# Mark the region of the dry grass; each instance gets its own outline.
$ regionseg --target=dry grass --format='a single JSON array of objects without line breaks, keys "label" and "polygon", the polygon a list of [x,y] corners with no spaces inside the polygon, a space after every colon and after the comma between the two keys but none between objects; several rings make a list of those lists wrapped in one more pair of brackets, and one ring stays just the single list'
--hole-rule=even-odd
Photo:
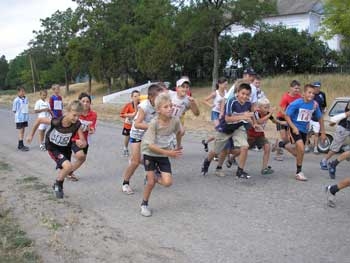
[{"label": "dry grass", "polygon": [[[278,105],[280,99],[283,93],[287,91],[289,84],[293,79],[297,79],[303,84],[309,83],[315,81],[322,81],[322,90],[326,93],[328,104],[330,104],[335,97],[350,95],[347,86],[350,81],[350,75],[335,74],[337,75],[326,74],[328,75],[283,75],[276,77],[271,77],[263,79],[262,84],[262,88],[270,100],[272,105]],[[193,87],[191,88],[193,95],[199,103],[200,112],[201,112],[200,116],[196,117],[191,113],[186,113],[186,125],[188,129],[199,130],[212,130],[212,125],[210,122],[210,109],[202,101],[211,91],[210,86],[205,87]],[[93,108],[98,114],[99,120],[107,120],[113,122],[120,122],[119,113],[121,105],[107,104],[102,104],[102,96],[106,94],[106,88],[103,84],[97,83],[93,83],[92,91],[93,101]],[[87,91],[88,86],[87,83],[78,83],[70,86],[70,91],[69,95],[63,95],[64,104],[67,104],[71,101],[77,99],[80,92]],[[11,105],[14,95],[0,95],[0,104]],[[32,106],[39,97],[38,91],[36,94],[30,93],[26,93]],[[62,94],[65,88],[61,86]],[[49,96],[51,95],[51,91],[49,91]]]}]

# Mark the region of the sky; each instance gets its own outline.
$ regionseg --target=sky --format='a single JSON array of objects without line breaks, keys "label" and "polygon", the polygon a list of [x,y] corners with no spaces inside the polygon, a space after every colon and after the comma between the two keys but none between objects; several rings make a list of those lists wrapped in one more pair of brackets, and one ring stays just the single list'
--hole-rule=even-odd
[{"label": "sky", "polygon": [[0,8],[1,12],[0,19],[0,56],[4,55],[8,61],[14,58],[27,48],[28,50],[28,42],[34,38],[33,30],[41,30],[40,26],[41,24],[40,19],[44,19],[51,16],[55,12],[58,10],[63,11],[70,7],[70,8],[75,9],[76,3],[69,0],[0,0]]}]

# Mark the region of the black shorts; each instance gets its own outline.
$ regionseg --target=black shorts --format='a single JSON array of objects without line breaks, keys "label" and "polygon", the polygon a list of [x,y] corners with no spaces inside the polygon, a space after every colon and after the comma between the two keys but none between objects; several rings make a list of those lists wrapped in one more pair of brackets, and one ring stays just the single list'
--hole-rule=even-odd
[{"label": "black shorts", "polygon": [[71,148],[74,153],[76,153],[81,150],[83,151],[85,155],[87,155],[89,146],[88,144],[85,148],[81,148],[77,146],[75,142],[72,142],[72,144]]},{"label": "black shorts", "polygon": [[142,140],[133,138],[130,137],[129,139],[129,143],[141,143]]},{"label": "black shorts", "polygon": [[299,134],[297,135],[292,132],[294,131],[291,131],[291,135],[295,143],[296,142],[299,140],[302,140],[304,144],[305,144],[307,136],[307,134],[299,131]]},{"label": "black shorts", "polygon": [[71,159],[71,153],[72,153],[70,148],[66,148],[68,149],[64,151],[54,150],[48,150],[48,152],[50,156],[56,163],[56,169],[62,169],[62,165],[66,160],[70,161]]},{"label": "black shorts", "polygon": [[[276,123],[276,127],[277,131],[283,130],[287,130],[288,128],[288,126],[280,124],[281,123]],[[285,119],[280,117],[275,118],[280,121],[285,121]]]},{"label": "black shorts", "polygon": [[170,173],[171,175],[171,165],[168,157],[148,156],[150,155],[143,155],[145,171],[153,171],[158,167],[161,172]]},{"label": "black shorts", "polygon": [[16,129],[21,129],[27,127],[28,127],[28,122],[18,122],[20,123],[16,123]]},{"label": "black shorts", "polygon": [[123,128],[122,133],[122,135],[126,136],[130,136],[130,133],[131,129]]}]

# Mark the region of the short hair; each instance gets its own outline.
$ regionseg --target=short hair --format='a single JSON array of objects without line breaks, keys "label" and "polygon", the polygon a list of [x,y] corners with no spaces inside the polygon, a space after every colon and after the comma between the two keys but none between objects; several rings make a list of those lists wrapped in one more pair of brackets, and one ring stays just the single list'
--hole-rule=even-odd
[{"label": "short hair", "polygon": [[265,97],[261,98],[257,101],[258,106],[260,106],[269,105],[270,103],[269,99]]},{"label": "short hair", "polygon": [[262,78],[260,75],[256,75],[255,78],[255,80],[260,80],[261,82]]},{"label": "short hair", "polygon": [[245,82],[241,82],[237,87],[235,85],[235,92],[237,93],[242,90],[244,89],[249,91],[250,92],[251,92],[251,88],[250,84]]},{"label": "short hair", "polygon": [[87,97],[89,100],[91,104],[91,97],[88,93],[84,92],[80,93],[80,95],[78,97],[79,101],[80,100],[85,97]]},{"label": "short hair", "polygon": [[162,93],[158,95],[155,100],[155,108],[158,109],[159,109],[159,107],[165,103],[170,102],[171,104],[171,99],[169,95],[170,94],[164,93]]},{"label": "short hair", "polygon": [[140,91],[136,90],[133,90],[131,93],[131,97],[136,93],[140,94]]},{"label": "short hair", "polygon": [[305,84],[304,87],[304,92],[309,88],[315,89],[315,86],[311,84]]},{"label": "short hair", "polygon": [[58,84],[52,84],[51,88],[54,90],[61,87],[60,86],[59,84]]},{"label": "short hair", "polygon": [[295,80],[294,80],[290,83],[290,87],[300,86],[301,85],[299,81]]},{"label": "short hair", "polygon": [[83,112],[83,107],[82,103],[78,100],[76,100],[72,101],[72,102],[68,104],[67,109],[68,112],[73,111],[79,112]]},{"label": "short hair", "polygon": [[163,88],[157,84],[153,84],[149,86],[148,91],[148,98],[153,98],[158,95],[158,93],[162,92],[163,90]]},{"label": "short hair", "polygon": [[39,94],[42,95],[43,94],[47,94],[48,93],[46,89],[42,89],[44,90],[40,90]]}]

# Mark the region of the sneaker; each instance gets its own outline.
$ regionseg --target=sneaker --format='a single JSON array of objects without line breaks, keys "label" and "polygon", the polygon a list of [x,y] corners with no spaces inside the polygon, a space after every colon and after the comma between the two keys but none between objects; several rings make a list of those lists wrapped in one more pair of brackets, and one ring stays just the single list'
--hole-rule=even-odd
[{"label": "sneaker", "polygon": [[328,167],[329,175],[331,179],[335,179],[336,175],[336,166],[334,165],[334,161],[332,161],[328,163]]},{"label": "sneaker", "polygon": [[40,144],[39,148],[40,148],[41,151],[46,151],[46,148],[45,144]]},{"label": "sneaker", "polygon": [[201,173],[204,177],[205,176],[207,175],[210,164],[210,163],[206,157],[202,165],[201,169]]},{"label": "sneaker", "polygon": [[152,211],[149,209],[148,205],[141,205],[141,211],[140,211],[142,216],[149,217],[152,215]]},{"label": "sneaker", "polygon": [[321,160],[320,165],[321,170],[328,170],[328,168],[327,161],[325,160]]},{"label": "sneaker", "polygon": [[221,169],[216,168],[215,173],[216,176],[221,177],[225,177],[226,176],[225,172]]},{"label": "sneaker", "polygon": [[208,152],[208,144],[205,140],[201,140],[203,141],[200,143],[202,143],[204,147],[204,151],[207,152]]},{"label": "sneaker", "polygon": [[328,206],[333,208],[336,207],[335,200],[335,195],[333,195],[330,191],[331,185],[329,185],[325,187],[325,191],[327,198],[327,204]]},{"label": "sneaker", "polygon": [[295,179],[299,181],[307,181],[308,180],[305,176],[303,172],[300,172],[295,175]]},{"label": "sneaker", "polygon": [[259,146],[255,146],[252,150],[258,152],[261,150],[257,147]]},{"label": "sneaker", "polygon": [[123,152],[123,156],[125,157],[129,157],[129,153],[128,149],[124,149]]},{"label": "sneaker", "polygon": [[61,199],[65,196],[64,195],[63,188],[61,187],[56,183],[54,183],[54,185],[52,187],[55,192],[56,198]]},{"label": "sneaker", "polygon": [[310,150],[309,146],[305,146],[304,151],[305,153],[309,153],[310,151]]},{"label": "sneaker", "polygon": [[20,146],[22,147],[18,147],[18,151],[19,150],[24,152],[29,151],[29,147],[25,146]]},{"label": "sneaker", "polygon": [[249,179],[250,177],[250,176],[247,172],[243,171],[239,172],[237,169],[236,175],[238,178],[245,179]]},{"label": "sneaker", "polygon": [[128,185],[130,184],[124,184],[122,187],[122,192],[126,193],[128,195],[134,194],[134,192],[130,186]]},{"label": "sneaker", "polygon": [[230,168],[233,164],[233,160],[229,159],[227,159],[225,163],[227,168]]},{"label": "sneaker", "polygon": [[317,155],[319,154],[318,148],[316,147],[314,147],[314,149],[313,153]]}]

